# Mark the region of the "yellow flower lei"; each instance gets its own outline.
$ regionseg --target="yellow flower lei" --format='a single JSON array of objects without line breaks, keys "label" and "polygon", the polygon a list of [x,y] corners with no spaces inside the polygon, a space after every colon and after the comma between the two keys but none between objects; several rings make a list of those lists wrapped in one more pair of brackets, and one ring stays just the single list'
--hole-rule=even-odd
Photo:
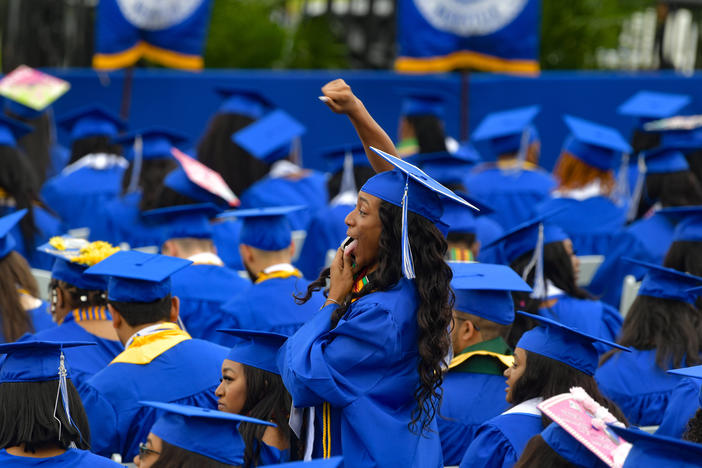
[{"label": "yellow flower lei", "polygon": [[[103,241],[95,241],[84,245],[78,249],[77,255],[70,257],[70,261],[76,263],[86,266],[92,266],[120,250],[119,247],[113,247],[110,243]],[[66,243],[65,239],[59,236],[51,238],[49,242],[50,245],[58,250],[62,251],[66,250]]]}]

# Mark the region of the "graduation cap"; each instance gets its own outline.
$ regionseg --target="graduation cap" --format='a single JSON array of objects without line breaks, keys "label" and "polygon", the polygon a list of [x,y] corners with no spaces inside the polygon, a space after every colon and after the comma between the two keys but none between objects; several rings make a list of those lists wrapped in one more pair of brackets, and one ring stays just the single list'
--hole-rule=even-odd
[{"label": "graduation cap", "polygon": [[674,115],[691,102],[690,96],[686,95],[643,90],[633,95],[618,107],[617,112],[620,114],[636,117],[643,123],[647,121],[669,117]]},{"label": "graduation cap", "polygon": [[280,374],[277,364],[277,358],[278,352],[289,336],[276,333],[250,330],[232,329],[219,329],[218,331],[239,338],[238,343],[233,346],[228,354],[227,359],[273,373]]},{"label": "graduation cap", "polygon": [[84,275],[85,271],[91,266],[96,264],[120,250],[105,241],[89,242],[83,239],[64,237],[53,238],[48,242],[38,247],[38,251],[48,254],[55,258],[51,273],[52,278],[62,281],[81,289],[96,291],[107,291],[107,281],[105,277]]},{"label": "graduation cap", "polygon": [[142,212],[141,216],[149,220],[162,226],[163,237],[162,242],[170,239],[181,238],[189,238],[210,239],[212,236],[212,227],[210,220],[223,210],[210,203],[201,203],[199,204],[178,205],[149,210]]},{"label": "graduation cap", "polygon": [[565,114],[564,119],[571,133],[565,143],[563,149],[589,165],[602,170],[611,170],[622,153],[628,153],[632,151],[631,147],[616,129]]},{"label": "graduation cap", "polygon": [[171,157],[171,148],[179,146],[187,142],[189,138],[183,134],[164,127],[150,127],[132,131],[113,139],[114,142],[124,145],[129,145],[132,147],[125,154],[125,158],[131,161],[135,159],[137,150],[135,146],[136,141],[140,136],[142,141],[141,148],[141,156],[142,160],[150,160]]},{"label": "graduation cap", "polygon": [[17,141],[25,135],[31,132],[32,128],[19,121],[15,120],[3,115],[0,115],[0,146],[17,147]]},{"label": "graduation cap", "polygon": [[593,468],[606,467],[608,466],[582,443],[556,423],[552,422],[540,433],[545,443],[558,454],[574,466],[579,467],[586,467]]},{"label": "graduation cap", "polygon": [[482,202],[470,196],[464,192],[456,192],[456,194],[478,209],[477,212],[463,205],[457,204],[447,199],[442,200],[444,207],[444,211],[441,220],[441,222],[448,226],[448,233],[456,232],[465,233],[476,233],[476,217],[493,213],[494,209]]},{"label": "graduation cap", "polygon": [[216,92],[224,99],[217,111],[221,113],[240,114],[256,120],[275,107],[273,103],[259,92],[255,90],[246,88],[231,86],[221,86],[215,88]]},{"label": "graduation cap", "polygon": [[643,153],[645,160],[646,174],[656,174],[677,172],[689,170],[689,166],[683,153],[678,150],[664,147],[660,147],[647,151]]},{"label": "graduation cap", "polygon": [[702,467],[702,445],[666,436],[651,434],[636,428],[625,428],[614,425],[609,425],[610,430],[632,445],[622,468],[657,468],[674,466],[680,468]]},{"label": "graduation cap", "polygon": [[684,273],[677,270],[646,262],[626,257],[622,257],[623,261],[644,267],[648,270],[641,283],[638,293],[639,296],[647,296],[684,302],[694,304],[697,297],[701,291],[694,291],[693,288],[702,285],[702,278]]},{"label": "graduation cap", "polygon": [[459,143],[457,148],[453,153],[454,156],[468,163],[477,164],[482,159],[480,154],[471,143],[470,141],[463,141]]},{"label": "graduation cap", "polygon": [[245,444],[237,426],[244,422],[276,427],[273,423],[242,415],[223,412],[212,409],[172,403],[167,403],[152,401],[139,401],[140,405],[161,410],[161,414],[152,427],[150,432],[167,442],[188,451],[202,455],[228,465],[238,466],[243,465],[244,458]]},{"label": "graduation cap", "polygon": [[16,241],[14,237],[11,233],[11,231],[27,213],[27,209],[21,209],[10,214],[0,217],[0,258],[3,258],[16,248]]},{"label": "graduation cap", "polygon": [[156,254],[151,254],[132,250],[118,252],[86,270],[86,275],[108,276],[108,300],[120,302],[131,302],[144,303],[153,302],[167,296],[171,291],[170,275],[190,265],[191,261],[179,258]]},{"label": "graduation cap", "polygon": [[273,163],[290,155],[293,141],[305,133],[306,129],[303,125],[283,110],[279,109],[268,114],[264,117],[240,130],[232,135],[232,140],[256,158],[267,163]]},{"label": "graduation cap", "polygon": [[452,153],[445,151],[440,152],[426,153],[419,153],[402,159],[420,168],[426,173],[440,183],[445,184],[458,183],[462,183],[464,177],[475,164],[475,160],[471,158],[471,154],[461,153]]},{"label": "graduation cap", "polygon": [[59,118],[58,121],[59,125],[69,132],[71,141],[93,136],[117,137],[118,133],[126,128],[125,122],[115,114],[100,105],[89,105],[77,109]]},{"label": "graduation cap", "polygon": [[523,334],[516,347],[559,361],[581,371],[585,374],[593,376],[598,366],[599,356],[595,343],[601,343],[607,346],[630,352],[630,349],[608,340],[585,333],[546,317],[518,311],[520,315],[536,320],[540,325]]},{"label": "graduation cap", "polygon": [[430,115],[439,118],[443,118],[444,114],[445,94],[439,90],[416,88],[403,88],[398,91],[403,97],[401,107],[401,115],[407,117],[421,115]]},{"label": "graduation cap", "polygon": [[456,298],[454,308],[458,311],[478,316],[484,319],[504,325],[512,324],[515,314],[511,291],[531,292],[532,288],[513,270],[509,267],[504,265],[478,263],[448,262],[454,274],[451,283]]},{"label": "graduation cap", "polygon": [[[702,365],[697,365],[699,366],[694,366],[676,369],[672,369],[667,371],[668,374],[691,378],[695,379],[702,380]],[[702,406],[702,391],[698,395],[699,405]]]},{"label": "graduation cap", "polygon": [[539,135],[532,123],[535,117],[540,111],[540,106],[535,105],[490,113],[484,118],[476,129],[472,136],[473,141],[488,141],[493,151],[496,156],[515,152],[523,148],[523,142],[529,144],[539,140]]},{"label": "graduation cap", "polygon": [[691,206],[669,207],[664,208],[658,211],[661,214],[676,219],[677,222],[673,234],[673,242],[681,241],[702,242],[702,205],[698,206]]},{"label": "graduation cap", "polygon": [[369,179],[362,188],[361,191],[377,197],[387,202],[402,208],[402,255],[403,273],[406,278],[411,279],[415,277],[407,223],[407,211],[414,212],[435,224],[443,233],[449,229],[441,220],[444,210],[441,196],[456,203],[472,208],[478,209],[430,177],[422,170],[407,162],[375,148],[370,148],[388,162],[393,165],[396,169],[379,173]]},{"label": "graduation cap", "polygon": [[343,463],[343,456],[335,456],[335,457],[315,459],[304,461],[300,461],[261,466],[261,468],[271,467],[290,468],[340,468]]},{"label": "graduation cap", "polygon": [[306,208],[305,206],[299,205],[297,206],[283,206],[256,208],[228,211],[221,214],[217,218],[237,218],[243,221],[241,229],[239,242],[261,250],[272,251],[277,251],[287,248],[292,243],[292,230],[287,215]]},{"label": "graduation cap", "polygon": [[363,145],[359,143],[350,143],[337,145],[324,148],[320,151],[320,157],[326,161],[326,170],[331,173],[336,173],[344,169],[345,165],[345,160],[349,154],[352,159],[352,167],[357,166],[371,166],[367,158]]}]

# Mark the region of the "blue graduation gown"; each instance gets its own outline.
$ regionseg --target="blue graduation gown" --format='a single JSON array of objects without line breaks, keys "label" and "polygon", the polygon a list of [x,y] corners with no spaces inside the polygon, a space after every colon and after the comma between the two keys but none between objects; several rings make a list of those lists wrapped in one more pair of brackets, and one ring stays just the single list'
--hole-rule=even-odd
[{"label": "blue graduation gown", "polygon": [[[17,243],[15,249],[19,253],[27,260],[31,267],[46,270],[51,270],[53,265],[54,260],[52,256],[36,251],[37,247],[49,241],[51,237],[63,234],[65,230],[61,220],[40,206],[35,204],[33,207],[34,220],[37,231],[34,236],[32,245],[27,245],[21,231],[19,222],[11,231],[11,232]],[[0,217],[8,215],[16,211],[15,207],[0,206]]]},{"label": "blue graduation gown", "polygon": [[530,218],[536,205],[547,199],[551,191],[556,185],[555,181],[551,175],[539,167],[529,164],[522,170],[503,169],[492,163],[485,163],[474,168],[464,180],[464,184],[470,194],[481,200],[487,201],[496,212],[488,216],[500,224],[504,229],[508,229]]},{"label": "blue graduation gown", "polygon": [[635,349],[631,352],[617,352],[596,371],[595,378],[603,394],[613,400],[621,409],[627,418],[630,424],[642,426],[660,425],[672,391],[679,381],[679,376],[669,375],[655,364],[655,350],[641,350]]},{"label": "blue graduation gown", "polygon": [[244,266],[240,256],[239,245],[239,237],[242,224],[240,220],[216,220],[212,225],[212,240],[216,248],[217,254],[227,267],[234,270],[244,270]]},{"label": "blue graduation gown", "polygon": [[71,448],[62,454],[52,457],[43,458],[14,456],[7,453],[6,449],[0,449],[0,465],[12,467],[56,467],[79,468],[107,468],[124,467],[122,465],[104,457],[96,455],[88,451]]},{"label": "blue graduation gown", "polygon": [[498,245],[487,248],[484,247],[502,235],[504,230],[500,224],[496,221],[487,216],[478,216],[476,219],[476,239],[481,243],[481,247],[477,260],[483,263],[494,263],[499,264],[503,263],[500,250]]},{"label": "blue graduation gown", "polygon": [[189,334],[195,338],[221,343],[229,336],[215,331],[228,325],[223,319],[220,307],[234,295],[243,292],[251,283],[240,277],[237,272],[223,266],[203,264],[193,264],[177,272],[171,278],[171,293],[180,299],[180,310],[179,314]]},{"label": "blue graduation gown", "polygon": [[605,255],[610,247],[611,240],[622,228],[626,221],[626,208],[615,205],[609,198],[601,196],[596,196],[582,200],[578,200],[570,198],[552,198],[539,205],[536,209],[538,214],[549,212],[555,209],[566,208],[548,219],[558,225],[566,232],[573,243],[573,248],[577,255]]},{"label": "blue graduation gown", "polygon": [[[388,466],[433,468],[442,467],[443,463],[436,419],[432,420],[425,435],[411,432],[408,427],[416,403],[413,394],[419,383],[417,368],[419,357],[417,348],[418,330],[416,315],[418,297],[414,283],[403,278],[391,290],[371,293],[358,299],[332,330],[331,315],[337,306],[331,305],[324,308],[287,340],[279,355],[278,362],[283,380],[296,408],[315,407],[315,434],[312,457],[322,457],[322,430],[328,429],[331,456],[343,454],[345,467],[383,467]],[[330,410],[329,424],[323,425],[324,406]]]},{"label": "blue graduation gown", "polygon": [[619,307],[624,276],[633,275],[639,279],[647,271],[642,267],[621,261],[624,256],[658,265],[662,264],[673,237],[674,225],[667,217],[655,212],[651,217],[637,221],[619,232],[611,241],[609,249],[606,253],[604,261],[600,266],[588,287],[589,291],[593,294],[599,296],[602,301],[614,307]]},{"label": "blue graduation gown", "polygon": [[47,169],[46,177],[48,179],[57,175],[64,169],[70,160],[71,154],[69,149],[58,143],[54,142],[50,148],[50,157],[51,165]]},{"label": "blue graduation gown", "polygon": [[687,427],[687,423],[695,414],[700,407],[699,401],[699,397],[702,384],[702,380],[690,378],[681,378],[678,384],[673,388],[662,420],[656,434],[677,438],[681,438]]},{"label": "blue graduation gown", "polygon": [[132,248],[151,246],[160,246],[165,239],[165,232],[163,226],[156,223],[152,223],[142,217],[139,208],[141,193],[135,192],[115,199],[105,205],[103,213],[103,222],[92,231],[90,236],[91,240],[105,240],[116,246],[125,241]]},{"label": "blue graduation gown", "polygon": [[276,447],[270,446],[260,441],[260,461],[259,466],[275,465],[283,463],[290,461],[290,449],[280,450]]},{"label": "blue graduation gown", "polygon": [[[81,396],[90,422],[92,452],[109,457],[114,453],[120,453],[123,460],[131,460],[138,452],[138,444],[144,442],[155,420],[156,413],[153,409],[140,406],[138,401],[149,400],[183,404],[215,409],[217,400],[214,393],[221,375],[221,365],[229,349],[200,339],[186,339],[161,352],[132,345],[119,355],[115,360],[127,360],[132,362],[113,362],[89,379],[84,388]],[[172,342],[161,337],[160,332],[143,338],[152,339],[151,344],[157,346]],[[142,351],[142,355],[135,355],[133,351]],[[143,357],[142,364],[134,363]]]},{"label": "blue graduation gown", "polygon": [[307,229],[307,236],[299,258],[295,265],[299,268],[307,279],[315,280],[323,269],[328,251],[338,249],[339,245],[346,237],[347,227],[345,223],[346,217],[355,207],[344,203],[324,208],[312,218]]},{"label": "blue graduation gown", "polygon": [[[301,295],[305,293],[309,282],[303,278],[292,276],[284,278],[272,278],[251,284],[222,306],[222,323],[228,328],[237,328],[273,332],[289,335],[294,333],[319,310],[325,299],[321,294],[315,294],[306,304],[298,305],[295,301],[293,294]],[[218,342],[230,343],[224,336],[225,341]]]},{"label": "blue graduation gown", "polygon": [[98,222],[96,215],[102,212],[104,206],[110,201],[118,197],[121,190],[121,182],[125,168],[117,165],[104,169],[98,169],[86,166],[71,172],[66,171],[47,181],[41,191],[43,198],[51,209],[59,215],[69,229],[84,227],[94,228]]},{"label": "blue graduation gown", "polygon": [[489,420],[480,426],[473,441],[465,452],[460,464],[460,468],[511,468],[517,462],[529,440],[543,430],[541,414],[536,405],[541,399],[533,399],[518,405],[507,411]]},{"label": "blue graduation gown", "polygon": [[302,205],[308,207],[308,210],[300,211],[288,217],[293,230],[306,230],[312,215],[326,206],[328,198],[326,186],[326,174],[310,170],[308,174],[300,178],[272,177],[268,176],[256,182],[245,191],[240,198],[241,202],[241,208],[254,208],[276,206]]}]

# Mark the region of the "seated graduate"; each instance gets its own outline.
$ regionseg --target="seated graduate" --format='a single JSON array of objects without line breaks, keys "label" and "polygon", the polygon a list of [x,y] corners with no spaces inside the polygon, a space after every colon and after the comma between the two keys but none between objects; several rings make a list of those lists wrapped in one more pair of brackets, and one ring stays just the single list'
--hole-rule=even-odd
[{"label": "seated graduate", "polygon": [[220,384],[215,393],[218,398],[218,409],[225,412],[243,414],[275,423],[277,427],[266,427],[244,423],[239,428],[246,445],[243,467],[252,467],[285,462],[302,458],[301,443],[288,424],[292,400],[281,379],[276,361],[278,351],[288,337],[280,334],[247,330],[226,329],[219,331],[239,339],[222,364],[222,374]]},{"label": "seated graduate", "polygon": [[581,255],[606,255],[612,238],[624,226],[628,207],[624,204],[619,204],[612,200],[614,194],[615,184],[613,169],[623,154],[632,150],[626,141],[615,129],[574,117],[566,115],[564,119],[571,133],[567,138],[553,172],[559,184],[552,193],[551,199],[545,201],[536,207],[535,213],[542,214],[560,208],[565,209],[553,217],[553,222],[557,224],[567,233],[573,243],[574,250]]},{"label": "seated graduate", "polygon": [[457,143],[453,139],[446,136],[444,122],[446,101],[449,97],[446,93],[436,88],[425,89],[417,88],[404,88],[399,90],[403,97],[401,104],[397,149],[399,157],[404,158],[418,153],[422,154],[426,153],[443,152],[456,149]]},{"label": "seated graduate", "polygon": [[0,115],[0,159],[3,163],[0,167],[0,217],[22,210],[27,210],[27,214],[22,219],[13,229],[13,235],[17,243],[15,250],[23,256],[33,268],[50,269],[52,263],[50,259],[38,254],[35,250],[37,246],[46,242],[53,236],[63,232],[63,227],[59,218],[52,214],[40,199],[38,182],[31,165],[26,157],[21,151],[17,144],[17,140],[30,131],[29,127],[8,118]]},{"label": "seated graduate", "polygon": [[339,244],[346,236],[346,227],[344,219],[356,204],[358,192],[357,187],[362,186],[366,180],[375,174],[367,160],[363,146],[357,143],[336,146],[324,149],[321,154],[326,161],[328,172],[332,174],[327,183],[327,189],[330,199],[329,205],[314,214],[307,228],[306,240],[303,244],[299,257],[295,264],[307,279],[315,279],[324,268],[329,250],[335,251]]},{"label": "seated graduate", "polygon": [[[619,311],[593,298],[585,291],[577,286],[578,262],[572,243],[566,233],[551,221],[553,212],[528,220],[510,230],[494,242],[502,244],[501,257],[536,290],[533,294],[515,293],[515,301],[517,308],[553,319],[587,333],[615,341],[623,322]],[[509,343],[512,347],[524,330],[525,321],[517,316]]]},{"label": "seated graduate", "polygon": [[253,283],[242,290],[222,306],[222,322],[229,328],[235,328],[276,332],[288,335],[293,333],[317,312],[325,299],[319,294],[306,304],[297,304],[294,296],[302,296],[310,283],[302,277],[302,273],[291,264],[294,247],[289,219],[291,214],[300,212],[304,207],[298,206],[281,206],[276,207],[229,211],[219,216],[236,217],[243,220],[240,238],[240,250],[242,260]]},{"label": "seated graduate", "polygon": [[553,422],[548,425],[541,433],[534,436],[530,439],[514,468],[539,468],[543,467],[556,468],[604,468],[608,466],[574,437],[563,429],[557,423]]},{"label": "seated graduate", "polygon": [[[661,212],[678,220],[673,233],[672,241],[663,261],[663,266],[696,276],[702,276],[702,206],[698,206],[667,208]],[[702,309],[702,299],[698,298],[695,303],[698,309]]]},{"label": "seated graduate", "polygon": [[17,243],[14,236],[11,232],[26,214],[28,210],[22,209],[0,218],[0,343],[14,342],[27,333],[32,333],[55,327],[48,310],[47,304],[38,298],[39,294],[39,288],[36,281],[26,260],[15,250]]},{"label": "seated graduate", "polygon": [[112,318],[107,308],[107,282],[104,278],[85,275],[85,270],[118,250],[107,243],[98,241],[89,244],[86,240],[64,237],[54,237],[50,242],[39,247],[39,250],[55,258],[49,285],[50,293],[50,310],[53,320],[58,326],[23,337],[23,340],[46,341],[58,341],[65,340],[94,342],[97,346],[66,350],[66,354],[71,360],[72,381],[79,391],[86,380],[110,363],[124,349],[112,325]]},{"label": "seated graduate", "polygon": [[139,454],[133,460],[138,468],[234,468],[249,466],[244,464],[244,442],[240,433],[241,425],[245,423],[251,426],[264,428],[275,427],[272,423],[251,417],[192,406],[152,401],[140,401],[141,406],[158,410],[161,414],[150,429],[145,443],[139,444]]},{"label": "seated graduate", "polygon": [[305,131],[305,127],[291,116],[279,108],[231,136],[235,142],[255,157],[271,165],[269,173],[240,194],[242,209],[297,205],[304,206],[308,209],[289,217],[293,230],[306,230],[312,215],[325,207],[328,201],[326,186],[326,174],[320,172],[302,168],[300,137]]},{"label": "seated graduate", "polygon": [[486,141],[492,151],[491,158],[496,162],[489,162],[476,166],[464,179],[465,186],[469,193],[481,200],[488,201],[495,211],[493,217],[504,229],[508,229],[530,218],[535,205],[548,199],[550,191],[556,186],[553,177],[537,165],[540,151],[540,142],[538,133],[533,121],[539,111],[538,105],[491,113],[487,115],[472,135],[473,141]]},{"label": "seated graduate", "polygon": [[457,465],[473,439],[476,430],[481,424],[508,409],[503,393],[505,382],[504,371],[513,365],[512,349],[505,343],[514,319],[514,306],[510,291],[531,291],[530,287],[510,267],[499,265],[449,262],[453,272],[451,284],[456,299],[453,308],[453,321],[451,332],[453,355],[442,384],[443,394],[438,422],[445,465]]},{"label": "seated graduate", "polygon": [[665,467],[688,468],[702,468],[702,445],[668,437],[651,434],[644,431],[632,428],[624,428],[616,426],[609,426],[612,431],[626,441],[632,444],[621,468],[654,468]]},{"label": "seated graduate", "polygon": [[702,443],[702,411],[700,407],[702,380],[702,366],[697,366],[668,370],[668,374],[680,376],[679,381],[672,390],[661,423],[656,431],[657,435],[686,439],[693,442]]},{"label": "seated graduate", "polygon": [[146,399],[216,408],[214,393],[219,376],[219,369],[228,349],[212,343],[192,338],[174,323],[178,317],[179,299],[171,295],[170,276],[190,264],[188,260],[134,251],[119,251],[89,269],[84,273],[108,277],[108,305],[118,337],[126,348],[109,365],[88,380],[81,393],[94,437],[92,451],[109,456],[118,452],[124,460],[133,458],[154,420],[154,410],[139,407],[138,400]]},{"label": "seated graduate", "polygon": [[699,311],[694,306],[696,298],[701,293],[690,288],[702,285],[702,277],[696,277],[663,267],[624,258],[648,269],[647,273],[627,314],[617,343],[633,348],[632,353],[609,352],[602,357],[602,363],[596,374],[596,378],[604,394],[615,401],[622,409],[632,424],[644,426],[660,424],[671,393],[680,378],[667,374],[666,370],[702,364],[702,334]]},{"label": "seated graduate", "polygon": [[62,117],[59,124],[69,132],[72,147],[69,163],[59,174],[46,182],[41,191],[42,196],[46,202],[62,219],[68,229],[88,227],[92,230],[99,221],[95,215],[103,210],[105,204],[117,198],[120,193],[120,183],[128,163],[122,155],[122,148],[111,141],[126,127],[122,119],[100,105],[90,105],[77,109],[68,115]]},{"label": "seated graduate", "polygon": [[518,460],[529,440],[544,429],[550,421],[536,406],[540,402],[556,395],[569,392],[571,387],[580,386],[597,402],[608,409],[618,420],[625,421],[624,416],[616,405],[601,394],[593,377],[598,363],[598,351],[593,344],[600,343],[607,346],[627,349],[610,341],[587,334],[544,317],[518,312],[520,314],[537,322],[538,326],[523,334],[515,349],[513,366],[504,371],[507,378],[506,400],[513,405],[509,410],[487,421],[479,428],[473,441],[467,450],[461,462],[461,468],[478,467],[512,467]]},{"label": "seated graduate", "polygon": [[117,463],[89,452],[91,439],[91,433],[86,414],[77,391],[72,382],[69,371],[71,364],[64,354],[66,350],[93,344],[84,342],[58,342],[39,341],[0,345],[0,354],[7,355],[0,367],[0,418],[3,422],[0,426],[0,465],[18,467],[121,467]]}]

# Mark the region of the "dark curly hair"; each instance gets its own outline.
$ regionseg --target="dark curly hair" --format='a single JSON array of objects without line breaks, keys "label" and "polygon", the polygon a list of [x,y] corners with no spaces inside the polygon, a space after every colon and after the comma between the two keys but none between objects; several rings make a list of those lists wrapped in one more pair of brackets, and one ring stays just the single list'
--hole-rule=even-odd
[{"label": "dark curly hair", "polygon": [[[448,330],[451,323],[454,298],[450,285],[453,273],[444,259],[448,245],[443,235],[433,223],[425,218],[412,212],[408,212],[408,228],[411,248],[416,274],[415,283],[420,301],[417,310],[417,321],[419,328],[418,350],[420,357],[418,368],[420,383],[414,394],[417,405],[412,414],[412,419],[409,425],[410,430],[416,431],[419,424],[419,433],[424,434],[438,410],[442,393],[442,362],[449,350],[450,342]],[[352,293],[350,298],[355,299],[375,292],[389,290],[402,279],[401,250],[401,208],[382,200],[378,214],[383,228],[379,238],[378,267],[369,277],[369,282],[357,293]],[[309,300],[314,292],[324,288],[330,275],[330,268],[321,271],[320,277],[309,286],[305,296],[296,298],[300,304]],[[334,328],[351,306],[351,301],[336,309],[331,319]]]},{"label": "dark curly hair", "polygon": [[696,443],[702,443],[702,409],[698,408],[696,412],[692,418],[687,422],[685,430],[681,439]]}]

